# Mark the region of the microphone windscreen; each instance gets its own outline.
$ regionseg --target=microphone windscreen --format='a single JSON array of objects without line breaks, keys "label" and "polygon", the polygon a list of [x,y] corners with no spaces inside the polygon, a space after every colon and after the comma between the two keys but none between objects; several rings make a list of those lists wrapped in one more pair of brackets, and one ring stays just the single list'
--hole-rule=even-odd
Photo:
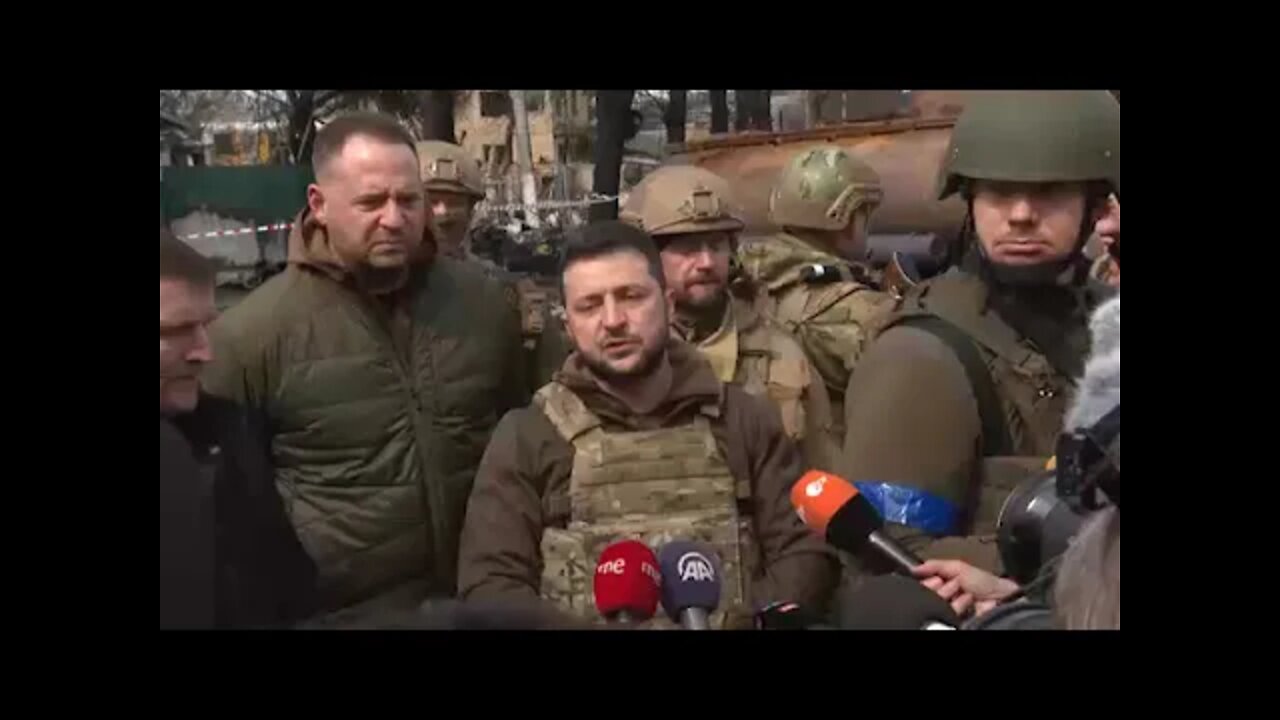
[{"label": "microphone windscreen", "polygon": [[792,503],[801,519],[813,530],[826,538],[830,544],[848,552],[857,553],[866,542],[870,534],[882,526],[882,520],[878,512],[868,499],[860,494],[856,487],[843,478],[828,472],[811,470],[795,483],[791,492]]},{"label": "microphone windscreen", "polygon": [[962,622],[946,601],[915,579],[893,574],[863,578],[852,590],[842,594],[838,604],[838,621],[841,629],[860,630],[921,630],[934,621],[957,629]]},{"label": "microphone windscreen", "polygon": [[721,568],[718,555],[705,544],[683,541],[674,541],[666,545],[660,550],[658,560],[662,578],[661,589],[663,607],[673,622],[678,622],[681,611],[692,608],[702,608],[709,613],[718,608],[721,594]]},{"label": "microphone windscreen", "polygon": [[801,520],[818,534],[825,535],[829,523],[839,509],[858,494],[858,490],[849,482],[833,474],[816,470],[809,470],[793,486],[791,493],[791,501]]},{"label": "microphone windscreen", "polygon": [[661,579],[655,555],[647,545],[635,540],[626,540],[612,544],[604,549],[597,564],[593,588],[596,608],[602,616],[608,617],[621,612],[630,613],[636,621],[647,620],[653,616],[657,608]]}]

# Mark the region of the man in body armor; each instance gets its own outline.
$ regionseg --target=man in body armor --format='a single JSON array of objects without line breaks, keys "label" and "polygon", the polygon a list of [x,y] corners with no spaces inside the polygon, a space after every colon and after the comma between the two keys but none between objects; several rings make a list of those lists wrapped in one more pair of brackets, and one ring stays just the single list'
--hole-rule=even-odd
[{"label": "man in body armor", "polygon": [[[835,578],[835,559],[822,540],[801,524],[788,500],[789,489],[803,471],[798,450],[782,429],[778,414],[766,399],[748,395],[739,385],[721,383],[699,352],[669,332],[671,306],[657,249],[644,231],[614,220],[584,227],[566,245],[561,283],[566,303],[566,325],[575,349],[552,381],[536,393],[532,406],[506,415],[491,438],[469,502],[459,561],[461,599],[542,598],[577,616],[596,619],[592,590],[596,562],[608,544],[638,538],[655,549],[675,539],[707,542],[722,559],[722,609],[711,616],[712,627],[749,625],[752,609],[768,601],[791,600],[812,608],[825,606]],[[670,623],[654,619],[645,624],[660,627]]]},{"label": "man in body armor", "polygon": [[837,448],[843,440],[843,400],[848,379],[862,352],[873,320],[891,307],[892,298],[877,288],[877,280],[865,262],[868,220],[883,196],[879,177],[871,167],[837,147],[825,146],[802,151],[785,167],[770,197],[770,220],[783,231],[765,239],[746,244],[739,253],[745,272],[765,291],[763,311],[796,337],[826,385],[833,412],[832,444]]},{"label": "man in body armor", "polygon": [[736,383],[749,393],[772,399],[779,409],[785,432],[801,446],[808,467],[832,467],[835,456],[830,437],[831,411],[824,383],[813,371],[799,343],[753,308],[755,289],[750,279],[740,275],[731,282],[731,261],[743,223],[735,215],[727,183],[709,171],[691,165],[658,168],[631,191],[619,218],[644,229],[660,248],[666,282],[675,302],[673,330],[702,353],[722,383]]},{"label": "man in body armor", "polygon": [[996,92],[973,99],[956,124],[940,175],[940,198],[960,192],[969,205],[961,241],[966,246],[961,265],[910,290],[886,319],[849,382],[845,407],[847,431],[841,470],[881,509],[892,534],[924,557],[959,559],[991,571],[1000,571],[994,524],[1002,503],[1017,482],[1041,467],[1053,453],[1069,395],[1082,371],[1088,348],[1088,314],[1106,292],[1088,282],[1089,263],[1081,254],[1085,241],[1106,212],[1109,195],[1120,191],[1120,109],[1107,91]]},{"label": "man in body armor", "polygon": [[417,145],[424,184],[435,225],[439,230],[441,254],[475,263],[504,285],[507,298],[520,314],[528,375],[537,386],[546,381],[570,351],[552,320],[552,308],[557,301],[553,291],[539,285],[532,277],[516,275],[495,263],[472,252],[470,233],[475,206],[485,195],[481,171],[476,161],[461,146],[441,141],[423,141]]}]

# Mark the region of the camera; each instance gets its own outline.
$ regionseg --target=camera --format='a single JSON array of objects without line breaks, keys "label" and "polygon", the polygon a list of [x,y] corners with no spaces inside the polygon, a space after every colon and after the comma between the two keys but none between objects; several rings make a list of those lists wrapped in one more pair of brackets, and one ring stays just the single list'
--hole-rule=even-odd
[{"label": "camera", "polygon": [[1004,502],[997,521],[998,546],[1006,573],[1020,584],[1026,584],[1035,579],[1044,565],[1063,553],[1089,513],[1107,505],[1120,506],[1120,405],[1116,406],[1092,426],[1063,435],[1058,439],[1055,469],[1034,475],[1018,485]]}]

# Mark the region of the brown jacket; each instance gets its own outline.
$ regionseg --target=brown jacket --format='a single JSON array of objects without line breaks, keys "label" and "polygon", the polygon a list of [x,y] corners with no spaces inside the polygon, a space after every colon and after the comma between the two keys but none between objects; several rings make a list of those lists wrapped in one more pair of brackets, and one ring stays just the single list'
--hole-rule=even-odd
[{"label": "brown jacket", "polygon": [[[754,578],[751,595],[757,604],[774,600],[791,600],[809,607],[826,607],[837,573],[836,559],[823,540],[809,531],[799,520],[789,502],[789,489],[804,470],[796,446],[783,432],[777,409],[766,399],[749,396],[738,387],[719,383],[705,360],[690,346],[673,338],[669,347],[674,379],[667,399],[650,415],[634,416],[621,402],[598,387],[574,352],[566,361],[556,379],[573,390],[604,423],[606,431],[655,429],[685,424],[700,407],[724,393],[723,414],[711,427],[735,477],[749,476],[754,492],[755,527],[763,558],[764,577]],[[565,522],[565,518],[546,517],[548,498],[567,494],[573,461],[573,447],[564,441],[541,410],[532,407],[508,413],[497,427],[480,466],[468,507],[461,540],[458,586],[462,598],[537,597],[542,569],[539,546],[544,526]]]}]

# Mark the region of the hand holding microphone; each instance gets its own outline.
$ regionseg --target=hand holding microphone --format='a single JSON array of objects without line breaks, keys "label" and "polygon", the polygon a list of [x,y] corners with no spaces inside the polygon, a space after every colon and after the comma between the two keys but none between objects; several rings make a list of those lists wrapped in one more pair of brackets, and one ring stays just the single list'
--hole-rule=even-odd
[{"label": "hand holding microphone", "polygon": [[643,622],[653,617],[659,600],[659,588],[662,582],[655,554],[643,543],[633,539],[610,544],[601,554],[594,577],[593,588],[597,611],[610,623],[633,624]]},{"label": "hand holding microphone", "polygon": [[791,490],[791,500],[801,520],[813,530],[821,535],[834,547],[856,554],[869,544],[909,576],[920,563],[920,559],[881,531],[882,520],[876,508],[848,481],[836,475],[811,469],[797,481]]},{"label": "hand holding microphone", "polygon": [[971,608],[976,616],[982,615],[1019,591],[1020,587],[1012,581],[997,576],[958,560],[928,560],[913,570],[923,586],[934,592],[942,599],[948,601],[956,614],[963,617]]},{"label": "hand holding microphone", "polygon": [[710,630],[709,617],[719,606],[721,591],[720,568],[719,559],[714,551],[702,544],[683,541],[674,541],[664,546],[658,555],[658,563],[661,570],[661,583],[662,605],[672,621],[689,630]]}]

